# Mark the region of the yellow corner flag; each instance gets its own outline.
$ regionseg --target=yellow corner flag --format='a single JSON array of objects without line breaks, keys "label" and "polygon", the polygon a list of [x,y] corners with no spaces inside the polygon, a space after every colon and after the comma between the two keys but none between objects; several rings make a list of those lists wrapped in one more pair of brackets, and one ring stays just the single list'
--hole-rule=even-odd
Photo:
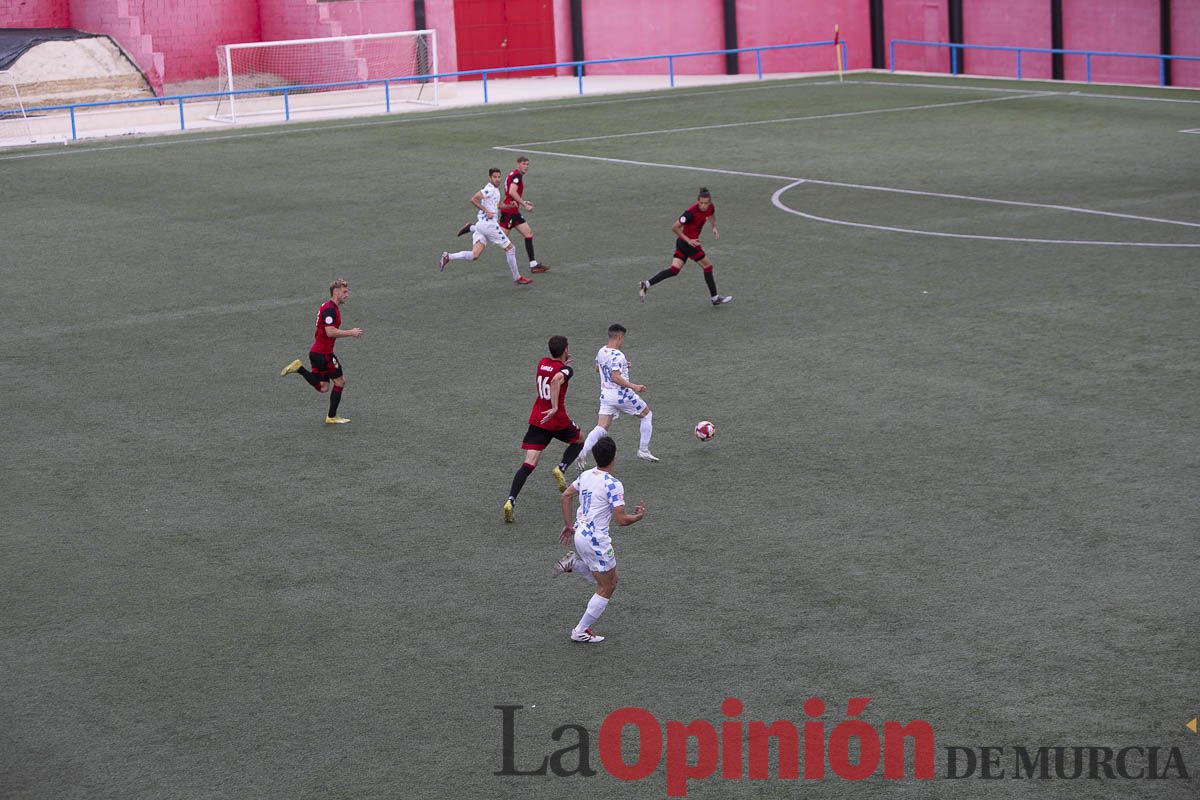
[{"label": "yellow corner flag", "polygon": [[1198,727],[1198,718],[1194,718],[1185,724],[1187,728],[1194,733],[1197,733]]}]

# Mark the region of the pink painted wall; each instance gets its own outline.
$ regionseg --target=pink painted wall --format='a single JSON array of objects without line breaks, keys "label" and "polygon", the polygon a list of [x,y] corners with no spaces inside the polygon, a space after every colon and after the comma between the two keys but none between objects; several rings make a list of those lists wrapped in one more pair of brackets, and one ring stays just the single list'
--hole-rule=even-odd
[{"label": "pink painted wall", "polygon": [[[1171,20],[1172,49],[1176,54],[1200,56],[1200,3],[1193,0],[1188,2],[1175,2],[1172,9]],[[1193,87],[1200,87],[1200,61],[1188,62],[1175,60],[1172,67],[1172,80],[1174,85]]]},{"label": "pink painted wall", "polygon": [[[645,0],[602,0],[602,2],[583,2],[582,9],[586,59],[615,58],[724,49],[721,0],[687,0],[685,14],[677,4]],[[590,75],[665,74],[668,68],[666,59],[659,61],[624,63],[588,66],[587,70]],[[674,70],[680,74],[707,74],[724,72],[724,56],[716,55],[675,60]]]},{"label": "pink painted wall", "polygon": [[[895,39],[936,42],[949,42],[948,12],[946,0],[884,0],[884,30],[885,48]],[[897,45],[895,49],[895,69],[935,72],[947,72],[950,68],[949,48],[924,47],[908,45]]]},{"label": "pink painted wall", "polygon": [[[1048,0],[1006,0],[999,2],[964,2],[963,37],[965,43],[970,44],[1051,48],[1051,9]],[[1016,53],[1006,52],[967,50],[965,54],[966,71],[972,74],[1016,78]],[[1052,55],[1024,53],[1021,57],[1022,78],[1052,78]]]},{"label": "pink painted wall", "polygon": [[[835,25],[840,26],[840,38],[847,43],[848,69],[870,68],[871,63],[869,6],[867,2],[822,3],[818,2],[765,2],[761,0],[739,0],[736,4],[738,37],[738,47],[744,47],[828,40],[833,39]],[[832,46],[764,52],[762,56],[763,72],[826,71],[836,69],[836,57]],[[739,54],[739,70],[744,73],[754,73],[757,69],[754,53]],[[720,30],[722,19],[719,12],[713,23]]]},{"label": "pink painted wall", "polygon": [[[1160,46],[1158,0],[1063,0],[1063,49],[1098,50],[1135,53],[1157,53]],[[1102,82],[1157,83],[1159,72],[1157,60],[1102,57],[1092,57],[1091,80]],[[1064,55],[1064,80],[1084,80],[1086,72],[1084,56]],[[1190,4],[1176,0],[1176,7]]]},{"label": "pink painted wall", "polygon": [[[0,0],[0,27],[71,27],[110,35],[137,61],[154,85],[216,75],[216,46],[232,42],[317,37],[410,29],[416,25],[412,0],[107,0]],[[582,4],[586,58],[627,57],[688,50],[723,49],[722,0],[688,0],[687,13],[680,13],[678,4],[652,0],[588,0]],[[869,0],[737,0],[739,47],[829,39],[835,23],[848,44],[851,70],[870,66]],[[1069,48],[1138,52],[1158,50],[1158,0],[1064,0],[1064,45]],[[1049,47],[1049,0],[965,0],[964,37],[967,43]],[[948,0],[884,0],[885,41],[897,38],[948,42]],[[454,0],[426,0],[427,26],[438,31],[438,69],[444,73],[457,69]],[[1094,57],[1092,75],[1094,81],[1158,83],[1158,61]],[[1200,55],[1200,0],[1174,0],[1172,12],[1173,49],[1177,54]],[[833,69],[832,47],[764,53],[763,65],[766,72]],[[946,49],[897,46],[897,69],[948,72],[950,57]],[[1015,54],[973,51],[966,54],[966,69],[971,74],[1015,76]],[[570,0],[554,0],[557,60],[571,59]],[[666,61],[589,67],[589,74],[665,73]],[[724,73],[722,55],[677,60],[677,73]],[[1200,63],[1176,62],[1172,70],[1175,85],[1200,87]],[[1023,77],[1050,77],[1050,55],[1026,54],[1022,60]],[[1064,58],[1067,79],[1084,79],[1083,57]],[[754,55],[742,55],[738,63],[743,73],[755,70]]]},{"label": "pink painted wall", "polygon": [[68,0],[0,0],[0,28],[63,28],[70,27],[70,14]]},{"label": "pink painted wall", "polygon": [[[555,62],[565,62],[573,60],[572,37],[572,26],[570,0],[553,0],[553,10],[555,22]],[[559,75],[574,75],[575,71],[571,68],[561,68],[557,71]]]},{"label": "pink painted wall", "polygon": [[168,83],[215,76],[217,72],[217,46],[227,44],[260,40],[259,15],[257,5],[243,0],[140,0],[143,29],[153,37],[155,48],[167,54],[164,64],[164,81]]},{"label": "pink painted wall", "polygon": [[[407,31],[415,29],[415,12],[412,0],[345,0],[336,3],[313,0],[257,0],[263,41],[300,39]],[[295,83],[314,83],[376,79],[410,73],[413,65],[406,59],[387,61],[394,48],[371,40],[329,46],[320,65],[292,64],[272,67],[271,71]],[[442,71],[454,71],[453,0],[432,0],[426,3],[426,26],[437,30],[437,68]]]},{"label": "pink painted wall", "polygon": [[162,94],[165,54],[155,46],[152,36],[144,30],[141,18],[143,0],[70,0],[70,26],[79,30],[109,35],[122,47],[142,70],[155,93]]}]

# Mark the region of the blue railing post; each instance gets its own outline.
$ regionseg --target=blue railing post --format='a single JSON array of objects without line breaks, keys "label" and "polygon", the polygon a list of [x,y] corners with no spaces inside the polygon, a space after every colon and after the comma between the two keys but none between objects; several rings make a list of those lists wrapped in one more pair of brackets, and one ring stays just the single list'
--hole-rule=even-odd
[{"label": "blue railing post", "polygon": [[1086,82],[1089,83],[1091,82],[1091,54],[1089,51],[1085,56],[1086,78]]},{"label": "blue railing post", "polygon": [[385,80],[384,84],[385,94],[385,112],[390,112],[391,108],[390,95],[390,81]]},{"label": "blue railing post", "polygon": [[285,89],[283,92],[284,107],[285,115],[285,121],[290,121],[290,111],[289,92]]},{"label": "blue railing post", "polygon": [[577,78],[578,82],[578,92],[579,96],[583,96],[583,66],[582,61],[576,65]]},{"label": "blue railing post", "polygon": [[1018,47],[1017,51],[1016,70],[1016,74],[1017,80],[1022,80],[1022,49]]},{"label": "blue railing post", "polygon": [[1168,62],[1166,58],[1160,58],[1160,86],[1166,86],[1166,67]]},{"label": "blue railing post", "polygon": [[756,48],[755,54],[756,54],[757,75],[759,80],[762,80],[763,76],[762,65],[762,57],[761,48]]},{"label": "blue railing post", "polygon": [[895,72],[895,60],[894,56],[895,44],[895,40],[891,40],[889,44],[889,67],[891,72]]},{"label": "blue railing post", "polygon": [[180,126],[180,130],[183,131],[185,130],[185,123],[183,103],[183,99],[179,98],[178,102],[178,106]]},{"label": "blue railing post", "polygon": [[72,140],[78,139],[77,134],[76,119],[75,106],[71,106],[70,109],[71,136]]},{"label": "blue railing post", "polygon": [[488,72],[484,71],[482,74],[482,78],[483,100],[484,104],[488,104],[488,97],[487,80]]},{"label": "blue railing post", "polygon": [[950,45],[951,55],[951,65],[952,75],[957,76],[958,74],[958,49],[954,44]]},{"label": "blue railing post", "polygon": [[674,87],[675,83],[674,82],[673,61],[673,57],[669,56],[668,57],[669,83],[670,87]]},{"label": "blue railing post", "polygon": [[841,58],[843,71],[848,71],[848,50],[847,43],[843,41],[840,46],[841,50]]}]

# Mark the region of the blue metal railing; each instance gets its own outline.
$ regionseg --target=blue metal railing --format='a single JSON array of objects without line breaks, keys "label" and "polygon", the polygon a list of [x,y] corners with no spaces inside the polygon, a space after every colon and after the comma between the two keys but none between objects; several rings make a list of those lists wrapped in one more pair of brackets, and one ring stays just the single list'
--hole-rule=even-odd
[{"label": "blue metal railing", "polygon": [[1192,61],[1200,61],[1200,56],[1190,56],[1100,51],[1013,46],[967,44],[894,39],[890,41],[889,56],[889,70],[895,72],[895,46],[899,44],[951,48],[951,74],[959,75],[959,52],[967,49],[1012,52],[1016,52],[1016,79],[1022,80],[1022,53],[1081,55],[1085,56],[1085,70],[1086,82],[1091,83],[1092,68],[1092,57],[1116,57],[1150,59],[1158,59],[1160,63],[1159,86],[1166,86],[1166,69],[1168,62],[1173,60]]},{"label": "blue metal railing", "polygon": [[[585,66],[620,63],[666,60],[670,87],[675,88],[675,59],[736,53],[755,53],[757,78],[763,79],[762,52],[835,45],[833,40],[811,42],[664,54],[634,57],[599,59],[439,73],[429,73],[421,75],[312,84],[301,84],[279,87],[222,91],[33,107],[25,108],[26,115],[55,111],[68,111],[72,140],[78,140],[77,109],[173,103],[178,105],[179,131],[186,130],[184,102],[197,99],[231,98],[243,95],[282,95],[285,122],[291,119],[290,95],[298,92],[381,85],[384,89],[384,107],[386,112],[391,112],[391,85],[449,78],[482,77],[483,103],[488,104],[488,76],[492,75],[562,68],[574,68],[578,82],[578,95],[583,96],[583,72]],[[838,42],[842,70],[847,69],[848,59],[845,42]],[[0,111],[0,121],[17,113]]]}]

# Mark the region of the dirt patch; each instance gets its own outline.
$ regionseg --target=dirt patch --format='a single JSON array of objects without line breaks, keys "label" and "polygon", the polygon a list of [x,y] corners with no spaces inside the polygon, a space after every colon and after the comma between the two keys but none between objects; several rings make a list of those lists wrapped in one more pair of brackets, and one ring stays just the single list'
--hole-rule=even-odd
[{"label": "dirt patch", "polygon": [[[17,87],[26,106],[51,105],[153,96],[141,72],[107,36],[63,41],[44,42],[27,51],[8,69],[8,77]],[[7,96],[12,91],[9,86],[7,91],[0,87],[0,108],[11,106],[13,99]]]}]

